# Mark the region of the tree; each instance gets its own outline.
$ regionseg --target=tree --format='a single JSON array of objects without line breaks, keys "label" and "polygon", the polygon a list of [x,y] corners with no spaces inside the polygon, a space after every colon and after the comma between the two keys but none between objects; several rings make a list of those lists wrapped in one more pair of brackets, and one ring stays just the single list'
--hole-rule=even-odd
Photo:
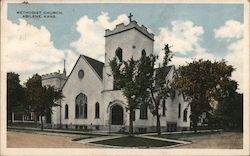
[{"label": "tree", "polygon": [[109,62],[114,79],[114,85],[119,86],[119,88],[121,88],[123,94],[126,98],[128,103],[127,109],[129,112],[129,135],[132,136],[133,134],[133,114],[134,110],[139,108],[143,105],[147,105],[149,102],[147,97],[148,93],[147,87],[148,88],[149,88],[151,84],[150,83],[152,82],[146,81],[154,74],[150,72],[150,70],[143,68],[145,63],[150,63],[155,62],[155,58],[152,54],[148,57],[144,56],[140,59],[142,61],[136,60],[132,58],[127,61],[121,62],[117,62],[119,61],[115,58]]},{"label": "tree", "polygon": [[[160,119],[161,115],[159,112],[159,110],[161,106],[161,101],[167,99],[173,91],[170,86],[170,82],[166,80],[166,79],[168,72],[167,68],[169,68],[169,61],[170,63],[173,56],[172,53],[168,44],[164,47],[165,54],[162,65],[160,63],[158,68],[155,70],[151,65],[150,72],[150,73],[155,72],[156,72],[155,77],[153,75],[146,81],[150,82],[150,88],[149,86],[150,94],[152,95],[148,96],[153,100],[151,100],[152,102],[150,106],[151,112],[155,117],[156,115],[156,121],[157,119],[156,126],[157,134],[160,135],[161,133],[161,128]],[[152,77],[155,82],[155,86],[154,83],[151,81]]]},{"label": "tree", "polygon": [[[148,55],[150,56],[143,55],[140,59],[136,61],[132,58],[126,62],[119,63],[116,58],[110,61],[111,69],[114,77],[114,81],[115,85],[120,87],[124,95],[127,99],[128,103],[128,109],[130,113],[129,120],[129,134],[131,135],[133,132],[133,122],[132,117],[134,110],[144,107],[150,107],[152,114],[156,116],[157,120],[157,125],[156,125],[159,136],[161,132],[160,122],[160,118],[159,109],[161,105],[161,100],[169,97],[171,91],[169,84],[167,84],[166,77],[167,75],[166,70],[170,61],[171,62],[172,54],[167,44],[164,49],[165,51],[165,55],[164,60],[157,70],[157,77],[154,76],[155,69],[154,68],[157,56],[153,55]],[[154,82],[156,82],[156,86],[155,87]]]},{"label": "tree", "polygon": [[37,74],[36,74],[32,76],[32,77],[28,79],[26,83],[25,82],[26,88],[25,95],[27,103],[30,107],[30,110],[34,113],[34,117],[36,123],[37,121],[37,117],[39,117],[39,114],[37,114],[37,108],[40,104],[41,106],[42,96],[42,89],[41,76]]},{"label": "tree", "polygon": [[193,62],[189,63],[185,66],[180,66],[177,72],[177,76],[175,78],[174,86],[181,91],[191,107],[191,113],[190,117],[192,124],[192,126],[196,132],[197,125],[198,119],[202,112],[207,112],[212,110],[211,104],[213,100],[217,100],[223,98],[225,98],[228,92],[228,87],[232,85],[225,85],[230,82],[231,73],[235,70],[231,65],[226,64],[225,60],[218,61],[212,62],[208,60],[205,61],[201,59],[197,61],[195,59]]},{"label": "tree", "polygon": [[218,99],[218,105],[214,112],[215,118],[216,121],[222,124],[223,128],[226,128],[243,129],[243,94],[241,94],[237,93],[237,82],[233,81],[229,81],[231,82],[226,83],[225,88],[227,88],[227,93],[225,97]]},{"label": "tree", "polygon": [[19,76],[17,73],[9,72],[11,73],[7,73],[7,119],[11,121],[12,123],[12,112],[21,113],[25,112],[25,106],[24,93],[24,89],[21,85],[20,83]]},{"label": "tree", "polygon": [[57,104],[57,101],[63,98],[63,95],[61,90],[57,90],[52,86],[42,86],[42,79],[40,75],[36,74],[31,78],[27,80],[26,87],[27,87],[26,92],[27,101],[35,115],[35,121],[40,115],[41,123],[41,130],[43,130],[43,117],[44,115],[53,113],[52,111],[52,107],[61,105]]}]

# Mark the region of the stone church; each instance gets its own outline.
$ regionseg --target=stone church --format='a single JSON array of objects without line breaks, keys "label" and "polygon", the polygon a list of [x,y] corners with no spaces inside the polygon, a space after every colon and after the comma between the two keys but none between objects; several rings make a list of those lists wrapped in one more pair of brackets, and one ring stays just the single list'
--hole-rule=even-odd
[{"label": "stone church", "polygon": [[[139,25],[136,21],[130,20],[129,25],[119,24],[112,30],[105,30],[105,61],[104,63],[84,55],[80,55],[68,77],[64,68],[63,73],[55,73],[43,75],[42,80],[43,85],[52,85],[59,89],[61,89],[65,98],[59,101],[61,107],[55,107],[53,113],[47,122],[51,123],[52,127],[58,127],[79,129],[88,130],[119,131],[128,131],[129,119],[129,112],[126,111],[127,102],[121,91],[113,84],[113,77],[109,65],[109,61],[116,57],[117,57],[119,61],[125,61],[131,58],[138,59],[143,55],[149,55],[153,53],[154,45],[154,34],[148,32],[147,28],[143,25]],[[162,131],[168,131],[187,130],[190,126],[190,121],[189,117],[190,113],[190,108],[183,98],[182,94],[175,90],[174,95],[165,100],[162,101],[162,108],[159,110],[161,115],[161,127]],[[133,118],[134,131],[141,133],[155,131],[156,127],[156,117],[151,114],[150,109],[145,107],[135,110],[135,114]],[[175,70],[175,66],[169,66],[166,70],[166,80],[171,82]]]}]

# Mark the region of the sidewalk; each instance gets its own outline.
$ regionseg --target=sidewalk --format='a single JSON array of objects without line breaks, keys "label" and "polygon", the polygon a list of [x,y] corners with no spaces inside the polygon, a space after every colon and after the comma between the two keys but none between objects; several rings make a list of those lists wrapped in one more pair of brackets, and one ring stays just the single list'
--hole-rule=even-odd
[{"label": "sidewalk", "polygon": [[145,138],[150,139],[158,140],[163,141],[174,142],[180,144],[188,144],[193,143],[191,141],[187,141],[172,139],[162,138],[158,137],[154,137],[143,135],[138,135],[137,137]]},{"label": "sidewalk", "polygon": [[[20,127],[9,126],[8,129],[15,130],[15,131],[28,132],[48,135],[52,135],[51,133],[58,135],[66,136],[69,135],[80,135],[73,138],[82,138],[81,140],[75,141],[69,141],[71,142],[90,145],[93,146],[111,148],[123,148],[125,147],[121,147],[106,145],[98,145],[93,142],[119,138],[127,136],[128,135],[123,134],[111,133],[111,135],[108,135],[108,132],[96,131],[87,132],[85,131],[68,130],[60,129],[45,129],[42,132],[40,128]],[[151,135],[155,135],[158,133],[148,133],[144,134],[135,134],[135,137],[139,137],[147,139],[157,140],[162,141],[178,143],[175,145],[164,147],[158,147],[161,148],[171,148],[186,145],[192,144],[193,142],[194,141],[189,141],[176,139],[162,138]],[[193,131],[184,131],[182,132],[162,132],[163,136],[165,134],[184,134],[193,133]],[[201,130],[197,131],[198,133],[207,132],[223,132],[221,131],[223,130],[220,129],[216,130]],[[92,136],[95,135],[97,136]]]},{"label": "sidewalk", "polygon": [[[178,131],[174,132],[161,132],[161,134],[183,134],[194,133],[194,131]],[[197,130],[197,133],[214,132],[223,132],[223,129],[217,129],[213,130]],[[157,133],[147,133],[143,134],[138,134],[141,135],[148,135],[146,136],[153,135],[157,135]]]},{"label": "sidewalk", "polygon": [[[27,131],[40,132],[47,133],[45,132],[55,133],[63,133],[70,134],[87,135],[108,135],[110,134],[108,132],[94,131],[83,131],[73,130],[67,129],[69,130],[59,129],[43,129],[43,130],[42,132],[40,128],[23,127],[8,126],[7,128],[10,129],[14,130]],[[118,135],[120,134],[116,134],[112,133],[110,135]]]}]

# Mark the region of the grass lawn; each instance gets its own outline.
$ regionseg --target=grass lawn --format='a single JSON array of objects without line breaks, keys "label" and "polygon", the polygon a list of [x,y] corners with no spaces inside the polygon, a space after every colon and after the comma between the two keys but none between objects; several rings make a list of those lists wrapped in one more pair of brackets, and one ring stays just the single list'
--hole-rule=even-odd
[{"label": "grass lawn", "polygon": [[25,127],[36,128],[40,128],[41,124],[40,126],[40,123],[36,123],[32,122],[28,123],[30,122],[25,123],[27,122],[22,123],[24,122],[18,122],[16,123],[8,123],[8,126]]},{"label": "grass lawn", "polygon": [[105,140],[94,142],[92,143],[107,145],[115,146],[128,147],[161,147],[175,145],[178,143],[163,141],[157,140],[144,138],[136,137],[132,137],[126,136],[128,137],[124,137],[113,139]]}]

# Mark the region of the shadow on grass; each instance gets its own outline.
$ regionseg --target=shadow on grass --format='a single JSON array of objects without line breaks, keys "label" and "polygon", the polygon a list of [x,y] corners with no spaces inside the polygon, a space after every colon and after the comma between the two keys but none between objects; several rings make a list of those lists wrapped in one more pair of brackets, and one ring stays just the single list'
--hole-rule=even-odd
[{"label": "shadow on grass", "polygon": [[132,136],[127,136],[125,137],[117,138],[113,139],[98,141],[96,142],[92,142],[92,143],[105,145],[115,146],[126,147],[147,147],[145,148],[154,147],[161,147],[170,146],[178,144],[178,143],[171,142],[158,140],[144,138]]},{"label": "shadow on grass", "polygon": [[83,137],[72,139],[72,141],[78,141],[86,139],[95,138],[92,136],[85,136],[87,137]]}]

